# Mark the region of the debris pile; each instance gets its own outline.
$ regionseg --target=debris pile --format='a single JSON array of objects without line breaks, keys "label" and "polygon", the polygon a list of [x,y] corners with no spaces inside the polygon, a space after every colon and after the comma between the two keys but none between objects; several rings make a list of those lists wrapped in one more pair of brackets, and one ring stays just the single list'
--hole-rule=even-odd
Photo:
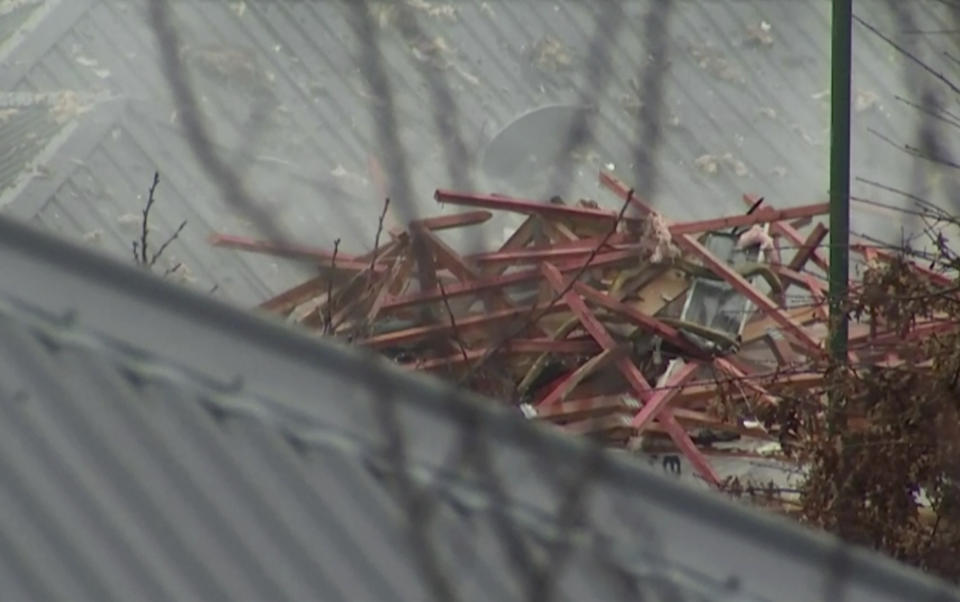
[{"label": "debris pile", "polygon": [[[656,212],[611,174],[601,171],[600,183],[624,203],[620,212],[602,209],[592,200],[569,205],[555,198],[548,202],[439,190],[434,194],[438,203],[470,207],[466,212],[414,221],[407,228],[378,232],[375,249],[366,255],[260,242],[218,233],[211,238],[215,245],[316,261],[319,275],[263,303],[260,307],[310,329],[379,351],[407,369],[434,373],[519,408],[526,416],[620,447],[680,452],[703,480],[718,486],[722,480],[710,457],[760,453],[757,448],[729,448],[717,443],[732,440],[766,441],[775,453],[788,428],[759,419],[793,391],[821,386],[824,380],[826,319],[827,261],[820,249],[828,230],[812,218],[828,213],[826,202],[780,210],[747,194],[742,215],[676,224]],[[481,226],[495,211],[517,212],[527,217],[497,249],[463,256],[441,238],[445,230]],[[869,356],[870,340],[890,334],[874,328],[866,332],[851,329],[851,348]],[[880,251],[861,245],[853,250],[878,261],[891,259]]]}]

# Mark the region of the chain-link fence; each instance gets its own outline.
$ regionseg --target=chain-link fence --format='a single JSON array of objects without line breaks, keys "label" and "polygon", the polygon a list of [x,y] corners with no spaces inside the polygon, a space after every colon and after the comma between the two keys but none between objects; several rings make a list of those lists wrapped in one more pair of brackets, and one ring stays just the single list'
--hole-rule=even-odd
[{"label": "chain-link fence", "polygon": [[[72,184],[79,196],[125,179],[124,188],[144,189],[155,169],[171,192],[158,206],[158,229],[189,219],[172,267],[190,263],[203,283],[231,301],[250,306],[303,279],[313,268],[291,268],[207,247],[205,229],[234,228],[269,240],[370,251],[379,234],[378,215],[389,197],[389,227],[443,212],[431,197],[438,187],[541,198],[592,198],[609,207],[596,182],[599,168],[614,172],[663,213],[679,219],[739,212],[743,192],[762,194],[787,207],[826,197],[829,5],[822,2],[779,1],[725,2],[720,0],[591,2],[212,0],[67,1],[10,3],[6,18],[24,15],[18,26],[34,32],[37,50],[10,43],[7,84],[19,92],[42,93],[69,87],[123,99],[125,115],[105,128],[116,144],[132,138],[143,155],[124,165],[120,148],[90,154],[91,190]],[[508,443],[473,409],[409,429],[390,383],[365,370],[351,377],[375,385],[374,438],[384,449],[360,451],[399,503],[425,588],[438,600],[461,600],[466,557],[451,553],[451,533],[464,508],[484,508],[482,524],[501,551],[468,562],[494,563],[489,582],[510,578],[506,592],[529,600],[582,599],[600,582],[611,599],[741,599],[737,579],[753,583],[762,577],[730,574],[718,539],[737,535],[701,519],[696,528],[717,531],[702,541],[692,528],[667,532],[652,518],[640,521],[627,493],[604,489],[620,465],[594,445],[556,455],[556,443]],[[960,121],[955,115],[958,4],[861,0],[855,4],[854,89],[854,229],[879,246],[928,248],[931,228],[924,206],[956,210],[951,134]],[[813,579],[828,581],[837,591],[787,593],[799,599],[852,600],[865,574],[841,560],[829,563],[813,548],[798,555]],[[476,230],[450,244],[462,250],[501,244]],[[54,209],[73,212],[60,193],[31,219],[55,225]],[[518,224],[498,216],[484,232],[506,232]],[[72,217],[86,234],[89,219]],[[504,451],[513,444],[526,448],[523,454]],[[597,520],[606,511],[614,518],[601,526]],[[755,564],[774,570],[760,553]]]}]

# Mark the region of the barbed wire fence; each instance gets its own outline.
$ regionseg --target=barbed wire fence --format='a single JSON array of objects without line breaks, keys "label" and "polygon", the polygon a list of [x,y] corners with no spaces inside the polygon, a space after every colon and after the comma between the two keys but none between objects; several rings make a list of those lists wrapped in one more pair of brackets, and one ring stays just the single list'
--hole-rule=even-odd
[{"label": "barbed wire fence", "polygon": [[[443,473],[472,475],[492,497],[495,523],[504,551],[525,587],[523,598],[533,601],[560,599],[559,582],[579,530],[588,527],[583,509],[604,451],[597,444],[577,468],[559,466],[544,455],[540,469],[563,485],[567,493],[554,510],[558,536],[546,545],[532,543],[528,530],[506,508],[511,504],[491,459],[491,440],[480,417],[465,408],[460,426],[461,442],[448,457],[438,463]],[[175,4],[164,0],[149,0],[149,21],[156,37],[161,67],[183,121],[182,131],[195,160],[219,189],[222,198],[249,219],[264,238],[281,243],[292,236],[246,185],[241,161],[220,155],[196,91],[179,55],[184,41],[176,26]],[[401,138],[402,117],[389,63],[380,44],[382,34],[375,9],[384,3],[343,0],[340,4],[357,45],[356,66],[375,100],[365,107],[373,126],[373,142],[389,183],[386,193],[400,220],[406,223],[424,217],[418,214],[411,151]],[[408,514],[407,527],[425,579],[436,600],[460,600],[457,586],[444,572],[444,552],[435,548],[431,539],[431,520],[441,500],[442,479],[422,485],[407,462],[408,440],[424,434],[405,432],[393,405],[398,402],[389,390],[382,390],[379,428],[387,442],[395,493]],[[654,2],[641,21],[648,59],[632,62],[644,98],[630,135],[643,143],[631,142],[638,194],[656,199],[660,177],[654,165],[664,139],[666,80],[671,59],[669,42],[675,2]],[[473,189],[478,183],[468,165],[479,156],[463,126],[464,116],[449,78],[424,62],[414,63],[427,88],[420,102],[426,104],[442,145],[441,154],[448,182],[455,187]],[[939,90],[943,77],[935,78],[915,59],[906,61],[902,75],[905,87],[915,95],[920,117],[916,143],[920,152],[911,152],[912,142],[901,142],[904,151],[929,162],[949,163],[944,119],[953,119]],[[595,18],[582,68],[587,72],[575,104],[587,105],[617,77],[610,65],[619,32],[625,26],[624,3],[595,3]],[[392,4],[399,33],[409,44],[428,37],[414,2]],[[593,133],[596,111],[580,111],[561,141],[561,153],[567,155],[581,145]],[[664,583],[649,587],[633,582],[629,588],[635,599],[685,600],[686,592]],[[892,21],[907,30],[916,29],[908,3],[890,0],[884,4]],[[555,171],[549,185],[552,193],[566,199],[573,185],[570,170]],[[842,600],[845,578],[843,562],[833,564],[831,579],[836,591],[824,592],[823,600]],[[647,525],[648,554],[656,558],[658,533],[655,525]],[[929,189],[922,167],[916,168],[912,192]],[[243,138],[254,144],[258,138],[259,119],[252,119]],[[947,196],[960,202],[955,179],[946,179]],[[611,557],[603,559],[614,573],[621,569],[620,561]],[[960,7],[949,5],[955,25],[960,25]],[[905,43],[900,49],[916,58],[918,52]],[[919,208],[914,218],[923,220],[928,209]]]}]

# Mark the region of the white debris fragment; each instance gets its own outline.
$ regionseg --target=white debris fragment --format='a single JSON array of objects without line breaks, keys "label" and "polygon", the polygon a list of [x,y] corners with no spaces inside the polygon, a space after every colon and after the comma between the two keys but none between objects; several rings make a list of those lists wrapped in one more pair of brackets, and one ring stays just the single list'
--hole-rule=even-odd
[{"label": "white debris fragment", "polygon": [[365,187],[369,185],[369,181],[361,175],[346,169],[343,165],[338,163],[337,165],[330,173],[333,177],[345,180],[350,183]]},{"label": "white debris fragment", "polygon": [[[122,226],[140,228],[143,218],[142,214],[127,213],[119,216],[116,222]],[[148,225],[148,230],[150,229]]]},{"label": "white debris fragment", "polygon": [[703,172],[712,175],[717,173],[719,168],[717,158],[710,154],[705,154],[698,157],[694,160],[694,165]]},{"label": "white debris fragment", "polygon": [[770,23],[762,20],[758,25],[747,28],[747,43],[755,45],[768,46],[772,45],[774,41],[773,37],[771,33],[772,27]]},{"label": "white debris fragment", "polygon": [[756,449],[757,453],[764,455],[772,455],[781,453],[782,451],[781,445],[775,441],[770,441],[759,444]]},{"label": "white debris fragment", "polygon": [[75,91],[70,90],[57,93],[51,100],[52,104],[51,112],[58,123],[64,123],[73,119],[78,116],[88,112],[92,109],[93,103],[89,98],[85,98]]},{"label": "white debris fragment", "polygon": [[712,176],[719,172],[721,165],[725,165],[732,170],[737,176],[744,177],[749,175],[749,170],[744,162],[736,158],[733,154],[728,152],[722,155],[706,154],[702,155],[694,160],[694,165],[701,171]]},{"label": "white debris fragment", "polygon": [[731,153],[726,153],[723,158],[726,163],[733,168],[734,172],[737,176],[744,177],[748,175],[749,171],[744,162],[733,157]]},{"label": "white debris fragment", "polygon": [[865,112],[878,106],[879,102],[879,97],[876,93],[869,91],[857,91],[854,101],[854,107],[856,112]]},{"label": "white debris fragment", "polygon": [[434,3],[423,0],[407,0],[407,5],[413,8],[424,12],[431,17],[442,17],[452,19],[456,19],[456,9],[452,4],[446,3]]},{"label": "white debris fragment", "polygon": [[754,225],[749,229],[740,235],[736,244],[736,249],[745,249],[756,246],[759,246],[764,253],[768,253],[774,251],[774,242],[772,237],[759,225]]}]

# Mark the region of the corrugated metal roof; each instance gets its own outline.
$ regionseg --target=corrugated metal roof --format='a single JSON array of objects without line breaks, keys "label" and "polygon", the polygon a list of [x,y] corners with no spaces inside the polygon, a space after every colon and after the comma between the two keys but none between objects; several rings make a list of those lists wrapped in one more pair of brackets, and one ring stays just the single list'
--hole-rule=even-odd
[{"label": "corrugated metal roof", "polygon": [[439,599],[780,600],[787,594],[795,600],[952,600],[956,593],[900,565],[654,474],[629,457],[565,436],[428,379],[418,378],[360,350],[336,347],[43,234],[0,218],[0,384],[0,599]]},{"label": "corrugated metal roof", "polygon": [[[219,391],[142,356],[132,361],[129,351],[8,307],[0,311],[0,344],[8,401],[2,408],[0,455],[4,497],[0,525],[6,574],[0,587],[4,599],[137,600],[346,600],[431,599],[430,582],[420,576],[418,551],[404,534],[409,527],[402,498],[391,484],[391,466],[379,451],[330,427],[279,419],[261,401]],[[499,547],[492,500],[483,492],[455,479],[437,487],[427,535],[456,599],[523,599],[524,577]],[[652,567],[638,558],[613,560],[597,554],[598,541],[587,538],[573,545],[567,569],[554,577],[568,586],[549,599],[716,600],[723,586],[695,573],[673,575],[680,567]],[[514,537],[545,554],[553,531],[563,528],[548,516],[534,521],[518,508],[502,508],[512,514]],[[732,592],[721,599],[746,600],[750,597]]]},{"label": "corrugated metal roof", "polygon": [[[738,211],[742,191],[756,192],[784,206],[825,197],[827,156],[828,3],[811,0],[658,3],[647,0],[594,4],[571,1],[518,3],[504,0],[476,0],[452,3],[172,2],[182,57],[218,147],[245,175],[252,194],[302,242],[328,245],[339,236],[348,250],[370,247],[382,203],[367,170],[371,154],[388,168],[404,165],[413,190],[405,204],[396,199],[402,179],[396,173],[390,190],[399,219],[435,212],[432,189],[450,185],[542,195],[570,179],[571,195],[597,196],[608,205],[613,200],[596,190],[596,167],[610,163],[673,218]],[[165,197],[157,210],[157,231],[168,232],[183,218],[190,222],[169,260],[187,265],[200,288],[249,306],[303,277],[303,268],[208,246],[205,237],[212,228],[241,233],[254,231],[197,165],[183,136],[144,1],[47,0],[43,19],[31,18],[31,35],[9,44],[0,82],[19,91],[107,91],[127,100],[115,106],[117,124],[87,143],[83,154],[69,156],[75,167],[44,202],[14,200],[7,210],[74,237],[87,234],[119,257],[128,255],[130,230],[116,219],[138,211],[154,169],[160,169]],[[855,31],[855,174],[948,202],[950,172],[884,143],[872,130],[901,144],[911,144],[929,123],[896,96],[925,103],[946,87],[860,25]],[[514,118],[536,107],[557,104],[592,104],[600,110],[585,130],[584,164],[545,176],[537,187],[492,182],[474,169],[486,141]],[[940,36],[910,34],[905,25],[925,31],[951,18],[950,6],[930,0],[905,3],[859,0],[857,8],[867,20],[946,74],[954,69]],[[879,215],[858,205],[853,228],[892,240],[912,224],[901,214]],[[571,132],[559,127],[523,136],[547,147],[561,145]],[[857,192],[902,207],[904,197],[858,184]],[[389,117],[392,108],[400,154],[390,155],[390,133],[376,128]],[[383,81],[374,77],[378,55]],[[388,90],[392,103],[376,95]],[[484,232],[496,238],[497,224]]]},{"label": "corrugated metal roof", "polygon": [[12,98],[8,96],[0,101],[0,139],[7,141],[0,156],[0,192],[17,185],[24,177],[29,177],[36,167],[36,161],[43,150],[60,130],[61,126],[54,117],[50,106],[46,101],[22,103],[22,99]]}]

